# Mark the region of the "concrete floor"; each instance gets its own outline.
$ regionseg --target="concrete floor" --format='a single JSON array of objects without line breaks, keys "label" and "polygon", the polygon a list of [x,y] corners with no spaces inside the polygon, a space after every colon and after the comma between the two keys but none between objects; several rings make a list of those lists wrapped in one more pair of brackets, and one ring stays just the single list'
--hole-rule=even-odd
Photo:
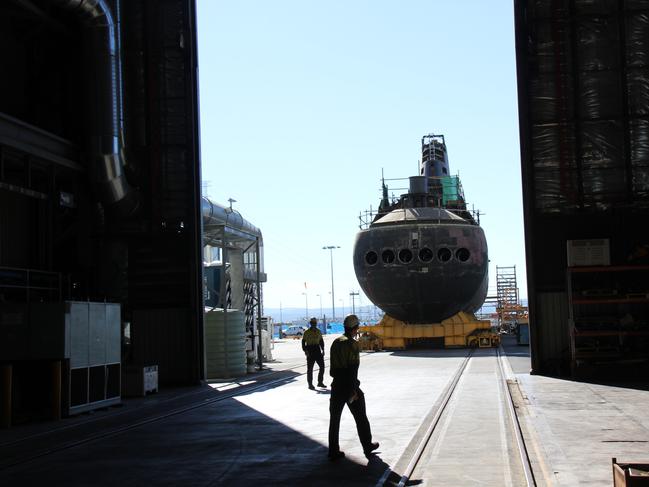
[{"label": "concrete floor", "polygon": [[[341,425],[341,448],[348,456],[335,464],[327,461],[328,389],[307,390],[305,375],[289,374],[289,383],[270,385],[250,393],[235,393],[247,382],[258,380],[261,373],[251,374],[238,381],[221,382],[190,389],[161,391],[144,399],[125,399],[123,406],[60,421],[23,426],[0,431],[0,485],[96,485],[100,486],[153,485],[356,485],[373,486],[389,466],[398,471],[404,450],[412,449],[411,439],[465,355],[465,350],[373,352],[362,357],[359,377],[366,395],[368,414],[375,440],[381,443],[377,455],[369,460],[363,455],[351,415],[345,410]],[[583,383],[529,375],[528,347],[519,347],[507,339],[503,345],[518,384],[514,389],[518,410],[540,485],[611,486],[611,458],[649,462],[649,394],[648,390]],[[485,430],[466,438],[466,446],[428,458],[431,472],[420,475],[439,475],[433,470],[443,463],[464,471],[469,464],[489,465],[490,456],[497,456],[507,431]],[[489,411],[499,393],[495,387],[484,391],[470,374],[463,385],[464,399],[455,406],[467,409],[467,414],[501,414]],[[197,401],[206,405],[77,446],[74,442],[126,422],[145,419]],[[269,368],[277,369],[304,361],[298,340],[277,340]],[[504,467],[492,476],[466,475],[459,485],[522,485],[517,469],[510,466],[511,475],[503,481]],[[487,365],[478,361],[472,375],[493,374]],[[462,438],[462,431],[451,424],[446,427],[447,434]],[[43,430],[66,427],[53,437],[39,435]],[[492,444],[491,453],[475,448],[477,442]],[[43,454],[64,443],[70,447],[51,454]],[[232,397],[214,403],[211,399],[234,393]],[[79,430],[72,426],[96,419]],[[444,485],[428,478],[425,485]],[[31,439],[15,444],[23,436]]]},{"label": "concrete floor", "polygon": [[649,464],[649,379],[643,383],[631,382],[615,385],[589,383],[529,374],[529,355],[519,352],[527,347],[518,347],[511,338],[505,340],[504,347],[518,383],[519,401],[517,413],[526,431],[526,441],[537,462],[535,473],[545,478],[543,485],[578,486],[612,486],[611,458],[615,457],[621,462],[639,462]]}]

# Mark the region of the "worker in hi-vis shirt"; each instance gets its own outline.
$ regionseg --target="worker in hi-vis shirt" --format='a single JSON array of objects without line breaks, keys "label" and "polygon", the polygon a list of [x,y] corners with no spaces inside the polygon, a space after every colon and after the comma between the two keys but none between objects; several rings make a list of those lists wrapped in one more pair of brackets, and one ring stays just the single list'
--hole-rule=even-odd
[{"label": "worker in hi-vis shirt", "polygon": [[326,387],[323,381],[324,375],[324,341],[321,333],[317,326],[317,320],[314,316],[310,321],[310,328],[305,331],[302,340],[302,348],[307,358],[307,380],[309,389],[314,390],[313,381],[313,373],[314,363],[317,363],[319,367],[317,387]]},{"label": "worker in hi-vis shirt", "polygon": [[360,363],[360,348],[355,338],[360,324],[357,315],[351,314],[344,319],[344,334],[333,341],[330,351],[330,374],[333,378],[330,401],[329,448],[328,457],[332,460],[337,460],[345,456],[339,447],[339,433],[341,414],[346,403],[355,420],[360,441],[366,456],[370,456],[379,446],[379,442],[372,442],[371,428],[366,413],[366,406],[364,392],[359,388],[358,371]]}]

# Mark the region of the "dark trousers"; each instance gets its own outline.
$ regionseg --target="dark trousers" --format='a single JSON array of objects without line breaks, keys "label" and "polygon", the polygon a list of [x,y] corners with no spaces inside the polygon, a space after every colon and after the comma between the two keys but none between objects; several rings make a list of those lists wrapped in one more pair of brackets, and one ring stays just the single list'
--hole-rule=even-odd
[{"label": "dark trousers", "polygon": [[307,381],[310,386],[313,382],[313,375],[314,363],[317,363],[319,368],[318,375],[318,384],[323,383],[324,373],[324,361],[323,357],[321,353],[312,352],[308,352],[307,357]]},{"label": "dark trousers", "polygon": [[366,407],[364,395],[362,391],[358,388],[358,398],[350,404],[347,404],[348,394],[337,394],[333,388],[330,403],[329,445],[329,453],[335,453],[339,451],[339,432],[341,415],[346,403],[354,418],[359,438],[364,450],[370,446],[372,438],[370,426],[366,413]]}]

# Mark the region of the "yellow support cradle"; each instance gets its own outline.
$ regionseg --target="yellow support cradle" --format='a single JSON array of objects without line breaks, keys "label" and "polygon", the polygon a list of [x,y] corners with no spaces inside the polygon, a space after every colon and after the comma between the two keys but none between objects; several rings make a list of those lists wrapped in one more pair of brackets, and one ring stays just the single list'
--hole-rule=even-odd
[{"label": "yellow support cradle", "polygon": [[491,332],[491,324],[489,320],[478,320],[472,313],[460,312],[455,315],[439,323],[409,324],[391,317],[386,314],[377,325],[360,327],[361,339],[361,344],[366,350],[387,349],[404,349],[418,340],[434,338],[443,338],[444,348],[460,348],[470,346],[483,346],[487,337],[491,346],[499,345],[499,334]]}]

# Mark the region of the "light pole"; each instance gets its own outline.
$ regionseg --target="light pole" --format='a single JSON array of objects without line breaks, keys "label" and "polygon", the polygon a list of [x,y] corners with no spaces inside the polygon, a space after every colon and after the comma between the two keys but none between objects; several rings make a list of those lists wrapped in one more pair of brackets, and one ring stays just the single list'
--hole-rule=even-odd
[{"label": "light pole", "polygon": [[322,296],[319,294],[315,295],[318,297],[319,297],[320,305],[320,313],[321,319],[324,319],[323,313],[322,302]]},{"label": "light pole", "polygon": [[333,249],[338,249],[341,247],[337,246],[329,245],[331,246],[323,246],[322,249],[329,250],[330,254],[331,277],[331,285],[332,307],[332,321],[335,316],[335,306],[334,287],[333,264]]},{"label": "light pole", "polygon": [[307,321],[307,323],[309,319],[308,306],[308,295],[305,291],[301,294],[305,296],[305,318]]},{"label": "light pole", "polygon": [[349,294],[351,298],[352,304],[352,314],[355,314],[355,296],[359,296],[359,293],[357,292],[351,291]]}]

